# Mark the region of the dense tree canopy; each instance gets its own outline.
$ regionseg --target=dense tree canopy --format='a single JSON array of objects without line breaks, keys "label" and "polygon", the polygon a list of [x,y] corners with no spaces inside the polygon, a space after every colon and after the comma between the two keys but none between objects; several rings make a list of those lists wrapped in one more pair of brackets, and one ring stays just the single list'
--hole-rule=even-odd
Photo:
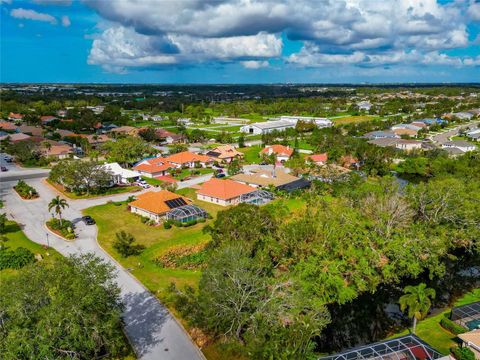
[{"label": "dense tree canopy", "polygon": [[118,358],[127,353],[126,340],[122,331],[120,290],[114,281],[113,268],[92,255],[57,260],[50,265],[32,264],[20,270],[16,276],[3,280],[0,284],[0,352],[4,358],[27,359],[61,359],[66,358],[85,359]]}]

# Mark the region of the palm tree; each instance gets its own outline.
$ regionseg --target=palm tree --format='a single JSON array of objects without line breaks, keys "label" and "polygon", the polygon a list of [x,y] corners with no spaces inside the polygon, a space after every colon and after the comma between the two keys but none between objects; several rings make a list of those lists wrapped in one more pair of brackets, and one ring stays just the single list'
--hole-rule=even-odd
[{"label": "palm tree", "polygon": [[50,211],[54,208],[55,213],[58,214],[60,221],[60,226],[62,223],[62,218],[61,213],[62,215],[62,210],[69,206],[66,200],[57,196],[56,197],[52,199],[48,206],[48,210]]},{"label": "palm tree", "polygon": [[416,286],[406,286],[404,289],[404,295],[400,297],[399,301],[400,305],[400,309],[403,311],[408,308],[408,316],[413,318],[413,326],[412,333],[415,334],[417,321],[423,319],[427,314],[431,306],[431,302],[436,296],[435,290],[431,288],[427,288],[425,283],[421,283]]}]

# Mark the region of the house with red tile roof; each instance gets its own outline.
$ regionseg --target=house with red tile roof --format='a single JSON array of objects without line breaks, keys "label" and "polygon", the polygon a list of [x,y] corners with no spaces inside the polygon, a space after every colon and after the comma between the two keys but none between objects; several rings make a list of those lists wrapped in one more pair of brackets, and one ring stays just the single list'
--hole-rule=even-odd
[{"label": "house with red tile roof", "polygon": [[18,127],[14,124],[11,122],[1,120],[0,123],[0,130],[7,131],[16,131]]},{"label": "house with red tile roof", "polygon": [[267,191],[259,190],[254,187],[231,180],[227,179],[223,180],[215,178],[212,178],[201,185],[200,189],[197,192],[197,199],[203,201],[213,203],[222,206],[236,205],[242,202],[261,204],[265,203],[273,199],[273,195]]},{"label": "house with red tile roof", "polygon": [[47,146],[43,146],[40,148],[40,152],[41,152],[43,156],[49,157],[53,157],[59,159],[65,159],[69,158],[73,151],[73,149],[70,145],[64,144],[54,144],[56,145]]},{"label": "house with red tile roof", "polygon": [[55,120],[57,120],[57,117],[48,115],[46,116],[42,116],[41,115],[40,120],[42,124],[47,124]]},{"label": "house with red tile roof", "polygon": [[221,162],[228,163],[232,162],[235,159],[243,158],[244,154],[236,150],[234,146],[230,145],[226,144],[228,145],[221,145],[214,148],[210,150],[206,153],[206,155],[216,159]]},{"label": "house with red tile roof", "polygon": [[177,153],[166,157],[165,160],[173,165],[178,168],[183,167],[194,168],[196,164],[198,164],[203,167],[211,165],[215,162],[215,159],[209,156],[194,153],[187,151]]},{"label": "house with red tile roof", "polygon": [[181,134],[177,134],[161,128],[157,128],[155,131],[158,138],[165,141],[165,143],[169,144],[176,143],[180,143],[185,141],[185,136]]},{"label": "house with red tile roof", "polygon": [[11,141],[9,142],[16,143],[22,141],[31,140],[32,137],[26,134],[20,133],[15,133],[11,134],[8,134],[0,137],[0,141],[5,140],[8,138]]},{"label": "house with red tile roof", "polygon": [[10,112],[8,116],[8,120],[15,121],[19,121],[23,120],[24,116],[23,114]]},{"label": "house with red tile roof", "polygon": [[184,222],[207,217],[206,211],[192,204],[190,199],[166,190],[161,190],[159,191],[151,191],[138,195],[135,200],[129,203],[128,205],[131,212],[150,219],[158,223],[165,220],[174,220]]},{"label": "house with red tile roof", "polygon": [[138,172],[142,175],[147,177],[152,178],[160,176],[165,176],[170,170],[175,168],[176,166],[166,161],[166,158],[160,157],[156,157],[158,158],[146,159],[137,164],[133,169]]},{"label": "house with red tile roof", "polygon": [[293,154],[293,149],[288,146],[281,145],[279,144],[274,144],[276,145],[271,145],[267,146],[263,149],[260,152],[260,156],[269,156],[273,154],[275,155],[277,161],[279,162],[283,162],[288,160]]},{"label": "house with red tile roof", "polygon": [[323,153],[321,154],[314,154],[306,156],[305,159],[308,162],[319,166],[323,165],[327,162],[328,158],[328,154],[327,153]]}]

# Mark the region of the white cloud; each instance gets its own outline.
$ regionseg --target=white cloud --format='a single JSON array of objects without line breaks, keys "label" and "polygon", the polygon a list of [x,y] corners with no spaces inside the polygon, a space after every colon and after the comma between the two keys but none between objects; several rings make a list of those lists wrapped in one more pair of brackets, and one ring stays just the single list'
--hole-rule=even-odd
[{"label": "white cloud", "polygon": [[48,22],[52,24],[56,24],[57,22],[56,18],[49,14],[45,13],[41,13],[34,10],[20,8],[16,8],[11,10],[10,15],[15,18],[21,19],[25,19],[29,20],[38,21]]},{"label": "white cloud", "polygon": [[233,59],[252,58],[268,58],[281,55],[282,40],[274,35],[262,33],[254,36],[241,36],[225,38],[197,38],[186,35],[169,35],[149,36],[136,33],[134,30],[120,26],[108,29],[94,40],[88,60],[89,64],[102,65],[107,70],[113,66],[120,68],[133,67],[163,66],[177,64],[190,64],[214,60],[229,61]]},{"label": "white cloud", "polygon": [[[366,64],[372,67],[411,61],[412,56],[419,59],[429,59],[426,55],[457,48],[464,48],[470,45],[466,17],[473,19],[479,15],[478,3],[473,0],[456,1],[442,5],[435,0],[333,0],[183,0],[179,1],[135,0],[106,1],[102,0],[83,0],[86,4],[96,10],[100,16],[107,20],[104,25],[108,27],[94,44],[89,59],[91,63],[103,65],[119,62],[129,63],[123,66],[156,66],[160,63],[187,64],[203,61],[240,61],[243,66],[251,68],[281,54],[282,44],[280,33],[284,33],[289,39],[303,41],[303,49],[289,57],[287,61],[306,66],[313,64]],[[123,49],[132,47],[136,50],[127,57],[114,58],[119,47]],[[140,45],[133,46],[129,40],[140,38]],[[454,65],[457,61],[437,60]]]},{"label": "white cloud", "polygon": [[480,3],[472,0],[468,8],[467,13],[472,21],[480,21]]},{"label": "white cloud", "polygon": [[62,26],[67,27],[69,27],[71,24],[70,18],[67,16],[62,16],[61,19]]},{"label": "white cloud", "polygon": [[246,68],[247,69],[256,69],[265,68],[269,66],[269,65],[268,61],[260,61],[250,60],[248,61],[241,61],[242,66]]}]

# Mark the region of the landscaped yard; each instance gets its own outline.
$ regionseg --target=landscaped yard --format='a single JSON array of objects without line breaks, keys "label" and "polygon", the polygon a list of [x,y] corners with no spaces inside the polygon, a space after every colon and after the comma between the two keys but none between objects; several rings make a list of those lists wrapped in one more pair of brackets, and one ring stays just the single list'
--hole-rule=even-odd
[{"label": "landscaped yard", "polygon": [[73,199],[86,199],[100,197],[104,196],[121,194],[126,193],[132,192],[133,193],[141,190],[142,188],[138,186],[117,186],[106,189],[103,193],[99,194],[86,194],[78,195],[74,193],[67,191],[60,185],[55,183],[48,179],[45,181],[59,192],[68,198]]},{"label": "landscaped yard", "polygon": [[[174,226],[170,229],[165,229],[161,226],[152,227],[142,223],[140,217],[129,212],[126,207],[125,203],[118,205],[111,203],[86,209],[84,213],[93,217],[97,223],[98,229],[98,241],[103,248],[126,268],[130,269],[134,275],[154,293],[163,299],[168,285],[173,282],[179,286],[189,285],[196,286],[200,275],[200,270],[191,270],[164,268],[154,261],[167,251],[180,246],[190,246],[206,244],[209,240],[210,236],[201,232],[206,223],[200,223],[190,227],[180,228]],[[140,255],[122,258],[113,247],[116,232],[121,231],[121,229],[133,235],[138,243],[147,247]],[[200,206],[214,215],[220,207],[215,205],[201,202]],[[212,207],[216,207],[214,212]]]},{"label": "landscaped yard", "polygon": [[357,123],[369,121],[374,120],[380,118],[378,116],[368,115],[361,115],[357,116],[348,116],[339,118],[335,118],[331,120],[336,124],[342,124]]},{"label": "landscaped yard", "polygon": [[238,147],[238,151],[244,153],[244,161],[249,164],[257,164],[261,162],[261,157],[260,159],[259,153],[262,149],[262,147],[258,145],[257,145],[249,147],[239,148]]},{"label": "landscaped yard", "polygon": [[[416,334],[434,348],[446,355],[450,352],[450,347],[457,345],[457,336],[451,333],[440,326],[440,320],[452,309],[446,309],[446,310],[436,315],[427,318],[421,321],[417,325],[417,329]],[[476,289],[471,292],[467,293],[455,302],[454,306],[459,306],[474,302],[480,301],[480,289]],[[403,335],[408,334],[410,330],[406,330],[389,337],[391,338]]]}]

